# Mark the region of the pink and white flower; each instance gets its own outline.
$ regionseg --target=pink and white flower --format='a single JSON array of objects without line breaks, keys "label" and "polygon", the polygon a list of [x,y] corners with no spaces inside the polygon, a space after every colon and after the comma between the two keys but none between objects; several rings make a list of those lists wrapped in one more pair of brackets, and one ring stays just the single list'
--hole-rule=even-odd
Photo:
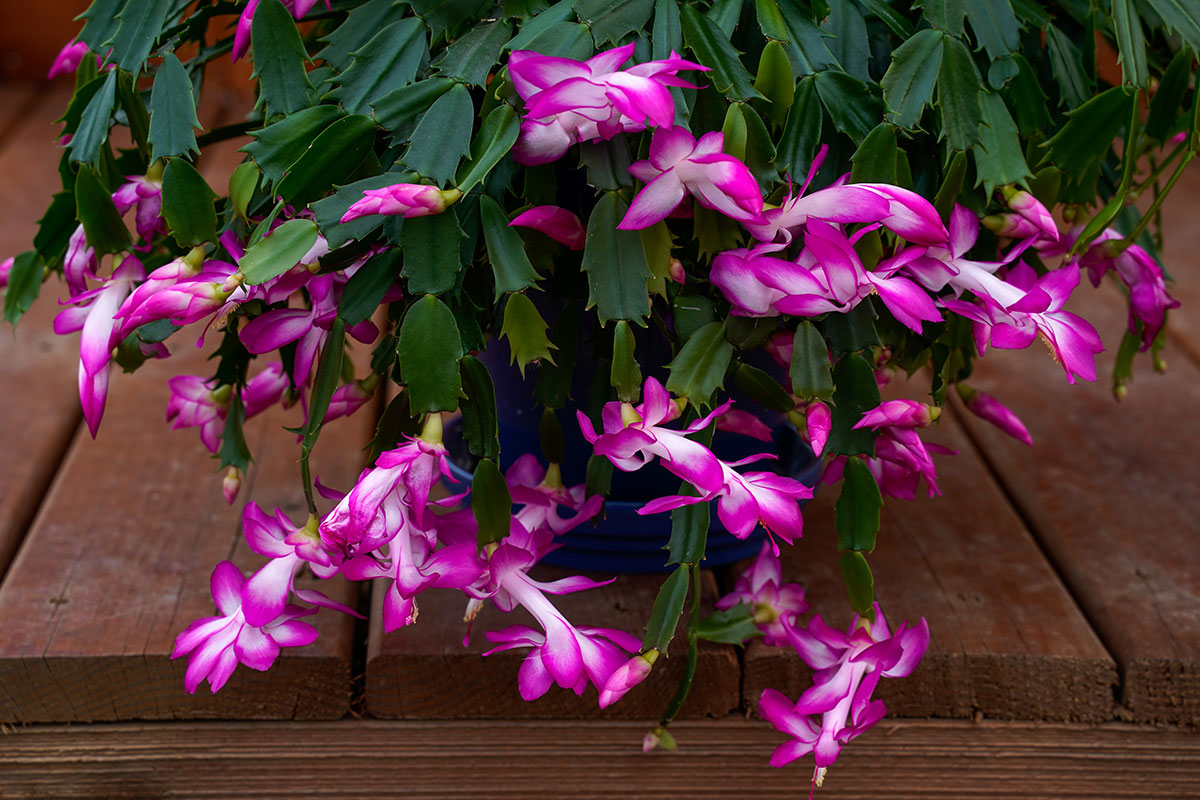
[{"label": "pink and white flower", "polygon": [[703,206],[715,210],[733,219],[748,222],[757,220],[763,207],[761,190],[751,171],[738,159],[723,152],[724,136],[720,131],[705,133],[698,142],[684,127],[660,127],[652,135],[648,159],[636,162],[629,167],[629,171],[645,184],[630,206],[618,229],[633,230],[649,227],[670,215],[689,194]]},{"label": "pink and white flower", "polygon": [[796,625],[801,614],[808,610],[804,589],[799,584],[782,582],[782,569],[778,555],[769,543],[765,543],[756,560],[737,579],[733,591],[719,599],[714,606],[719,610],[726,610],[743,603],[751,607],[755,624],[763,634],[763,640],[767,645],[782,646],[788,644],[787,627]]},{"label": "pink and white flower", "polygon": [[365,190],[362,198],[351,205],[339,221],[343,223],[368,215],[383,215],[400,216],[407,218],[440,214],[462,194],[456,189],[443,191],[439,187],[430,185],[398,183],[384,188]]},{"label": "pink and white flower", "polygon": [[813,670],[814,685],[794,704],[777,690],[765,689],[759,701],[758,714],[792,739],[775,749],[770,762],[772,766],[781,767],[809,753],[813,753],[816,767],[815,779],[819,782],[825,771],[837,758],[843,745],[876,724],[887,713],[884,703],[870,699],[881,677],[903,677],[911,674],[920,661],[929,643],[929,627],[923,618],[913,629],[903,623],[892,635],[877,603],[874,622],[856,616],[846,634],[831,628],[816,616],[806,629],[788,628],[790,643]]},{"label": "pink and white flower", "polygon": [[708,70],[704,66],[684,60],[673,53],[666,59],[638,64],[624,71],[619,68],[633,55],[633,43],[595,55],[584,62],[548,56],[531,51],[515,51],[510,54],[508,64],[509,76],[526,105],[526,114],[513,154],[519,163],[534,165],[558,160],[575,142],[609,140],[621,132],[636,132],[651,127],[667,127],[673,124],[676,109],[668,87],[698,88],[676,76],[680,70]]}]

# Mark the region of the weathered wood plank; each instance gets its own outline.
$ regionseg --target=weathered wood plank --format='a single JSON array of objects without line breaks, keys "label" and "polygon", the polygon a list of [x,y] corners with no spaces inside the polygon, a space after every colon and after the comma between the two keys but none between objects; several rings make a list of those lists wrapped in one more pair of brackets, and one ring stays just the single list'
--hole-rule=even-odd
[{"label": "weathered wood plank", "polygon": [[[777,770],[766,765],[769,753],[784,737],[765,724],[733,719],[676,723],[679,751],[641,754],[640,741],[646,726],[631,722],[388,722],[367,720],[320,723],[180,723],[26,728],[5,735],[0,753],[0,782],[6,798],[320,797],[491,798],[566,797],[719,797],[792,798],[808,796],[811,759]],[[848,745],[816,795],[823,798],[1075,798],[1130,798],[1197,797],[1200,784],[1200,735],[1128,725],[1078,726],[896,720],[884,724]]]},{"label": "weathered wood plank", "polygon": [[[1166,375],[1154,375],[1147,358],[1140,358],[1127,397],[1119,405],[1112,400],[1108,385],[1113,355],[1111,350],[1098,358],[1099,383],[1067,385],[1062,370],[1038,347],[1026,351],[992,353],[972,377],[972,384],[998,397],[1026,421],[1037,446],[1032,452],[981,421],[969,417],[968,426],[1008,492],[1119,665],[1123,680],[1121,697],[1136,719],[1200,723],[1200,547],[1200,469],[1196,456],[1200,399],[1200,368],[1186,357],[1174,358]],[[1074,308],[1094,323],[1111,349],[1125,326],[1124,300],[1109,286],[1097,291],[1080,288]]]},{"label": "weathered wood plank", "polygon": [[[207,576],[218,561],[232,557],[244,568],[257,565],[241,541],[237,511],[222,503],[213,464],[190,431],[172,432],[160,419],[167,397],[166,378],[181,371],[205,372],[210,368],[195,355],[179,354],[166,363],[151,363],[133,376],[115,376],[107,414],[95,443],[82,432],[74,443],[27,540],[0,591],[0,720],[49,721],[195,717],[252,718],[338,718],[349,708],[352,620],[325,612],[315,621],[323,636],[313,647],[284,652],[273,671],[264,675],[241,667],[218,696],[203,688],[192,697],[182,690],[183,660],[168,661],[175,635],[194,618],[213,615]],[[251,470],[246,495],[268,506],[284,505],[299,518],[300,490],[294,472],[295,437],[280,430],[283,417],[270,413],[252,422],[248,436],[259,465]],[[356,446],[317,453],[316,470],[334,483],[351,481],[361,465]],[[362,442],[372,421],[365,415],[342,424],[346,440]],[[322,588],[343,602],[354,603],[351,588],[338,581]]]},{"label": "weathered wood plank", "polygon": [[[581,698],[556,686],[534,703],[523,702],[517,688],[517,672],[526,651],[506,651],[484,659],[479,655],[491,647],[482,633],[516,624],[537,625],[522,608],[505,615],[489,603],[473,621],[471,642],[464,648],[462,640],[466,627],[462,620],[465,602],[461,593],[430,591],[420,597],[420,617],[415,625],[388,634],[382,633],[381,589],[375,591],[367,658],[366,710],[374,716],[388,718],[563,718],[658,719],[673,694],[683,668],[687,644],[678,635],[670,647],[671,658],[659,661],[649,678],[605,712],[598,709],[596,690],[589,688]],[[574,624],[616,628],[641,635],[662,577],[628,574],[607,587],[553,598],[555,603]],[[731,647],[702,643],[695,682],[683,713],[685,717],[724,716],[740,704],[738,658]],[[534,576],[549,581],[572,573],[540,566]],[[715,582],[705,573],[706,603],[715,597]]]},{"label": "weathered wood plank", "polygon": [[[72,437],[80,417],[74,365],[78,357],[77,337],[66,339],[55,336],[50,325],[59,308],[54,301],[59,285],[53,282],[42,289],[45,294],[14,331],[7,323],[0,323],[0,433],[8,456],[0,460],[0,576],[7,568]],[[59,115],[70,94],[56,89],[30,110],[30,101],[36,94],[33,86],[0,87],[0,174],[6,176],[0,184],[0,259],[31,249],[41,211],[47,206],[56,180],[58,154],[54,146],[52,121]]]},{"label": "weathered wood plank", "polygon": [[1192,164],[1176,185],[1163,208],[1164,245],[1161,254],[1163,263],[1176,282],[1168,285],[1169,292],[1181,302],[1181,307],[1171,310],[1168,329],[1178,344],[1195,362],[1200,363],[1200,225],[1195,224],[1196,209],[1200,207],[1200,166]]},{"label": "weathered wood plank", "polygon": [[[895,716],[969,717],[977,711],[994,718],[1068,721],[1097,721],[1113,719],[1113,688],[1117,677],[1113,662],[1003,496],[956,420],[946,413],[935,430],[924,432],[922,437],[960,451],[956,456],[936,456],[943,497],[921,497],[912,502],[886,500],[876,551],[868,558],[875,576],[876,595],[891,625],[927,617],[932,641],[922,664],[909,678],[881,682],[876,694]],[[835,556],[834,492],[826,487],[805,509],[805,536],[785,554],[784,580],[799,580],[814,611],[831,624],[844,629],[852,616]],[[763,689],[773,687],[796,699],[809,683],[809,670],[790,648],[773,648],[756,641],[749,644],[745,655],[744,702],[754,708]]]}]

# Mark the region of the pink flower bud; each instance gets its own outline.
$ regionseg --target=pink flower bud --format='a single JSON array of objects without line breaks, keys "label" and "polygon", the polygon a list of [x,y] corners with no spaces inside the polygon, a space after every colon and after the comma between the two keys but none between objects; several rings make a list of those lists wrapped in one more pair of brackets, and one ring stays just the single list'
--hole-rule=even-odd
[{"label": "pink flower bud", "polygon": [[79,65],[89,52],[89,47],[84,43],[70,40],[60,51],[55,58],[47,75],[47,79],[51,80],[59,75],[75,72]]},{"label": "pink flower bud", "polygon": [[579,217],[564,208],[550,205],[532,207],[519,215],[510,222],[509,226],[527,227],[538,231],[573,250],[582,250],[585,243],[586,231]]},{"label": "pink flower bud", "polygon": [[222,489],[225,502],[229,505],[233,505],[239,492],[242,480],[240,471],[235,467],[230,467],[223,479],[222,484]]},{"label": "pink flower bud", "polygon": [[668,276],[674,281],[682,285],[686,280],[686,274],[682,264],[679,259],[672,258],[668,267]]},{"label": "pink flower bud", "polygon": [[956,386],[968,409],[977,416],[991,423],[1012,437],[1028,445],[1033,446],[1033,440],[1025,425],[1014,413],[993,397],[959,382]]},{"label": "pink flower bud", "polygon": [[812,401],[805,410],[805,419],[809,443],[814,455],[818,457],[822,454],[831,430],[831,412],[828,406],[819,401]]},{"label": "pink flower bud", "polygon": [[875,429],[886,427],[915,428],[927,426],[940,415],[940,409],[914,400],[901,399],[885,401],[874,409],[867,411],[859,422],[854,425],[854,429],[868,427]]},{"label": "pink flower bud", "polygon": [[365,191],[363,198],[351,205],[340,221],[344,223],[360,217],[377,214],[386,215],[399,215],[406,218],[438,214],[443,212],[446,207],[459,199],[462,193],[455,189],[443,191],[436,186],[401,183],[379,189]]},{"label": "pink flower bud", "polygon": [[630,689],[639,684],[649,675],[652,667],[659,655],[658,650],[651,650],[645,653],[635,656],[614,671],[605,684],[599,696],[599,705],[601,709],[605,708],[621,699]]},{"label": "pink flower bud", "polygon": [[11,271],[14,264],[14,257],[10,257],[0,262],[0,288],[6,288],[8,284]]}]

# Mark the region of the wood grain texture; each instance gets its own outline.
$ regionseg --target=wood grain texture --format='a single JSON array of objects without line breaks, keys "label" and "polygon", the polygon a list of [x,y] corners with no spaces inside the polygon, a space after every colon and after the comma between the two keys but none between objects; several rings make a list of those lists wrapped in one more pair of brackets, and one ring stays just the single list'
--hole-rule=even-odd
[{"label": "wood grain texture", "polygon": [[[366,676],[366,710],[373,716],[387,718],[560,718],[659,719],[676,688],[686,657],[686,640],[680,635],[671,643],[670,658],[660,660],[649,677],[616,704],[602,712],[597,705],[597,692],[591,687],[580,697],[555,685],[537,702],[522,701],[517,686],[517,672],[526,651],[506,651],[482,659],[480,654],[491,647],[483,633],[516,624],[537,625],[522,608],[505,615],[489,603],[474,620],[470,645],[463,648],[465,598],[458,592],[429,591],[420,597],[420,615],[416,624],[389,634],[383,633],[380,606],[383,589],[374,592]],[[553,602],[573,624],[622,629],[640,636],[663,577],[628,574],[607,587],[556,597]],[[739,664],[732,647],[701,643],[696,678],[682,715],[686,717],[723,716],[739,705]],[[553,580],[573,573],[543,566],[532,573],[540,580]],[[705,572],[705,603],[715,600],[715,581]]]},{"label": "wood grain texture", "polygon": [[[1113,401],[1108,388],[1112,350],[1098,358],[1099,383],[1068,385],[1061,368],[1036,346],[1026,351],[992,353],[970,382],[1009,405],[1027,423],[1037,446],[1032,450],[1014,442],[986,423],[968,416],[967,426],[1120,667],[1123,679],[1121,698],[1136,719],[1200,723],[1200,546],[1200,470],[1195,453],[1200,431],[1195,412],[1200,406],[1200,367],[1168,346],[1171,367],[1164,376],[1151,373],[1148,357],[1139,359],[1128,395],[1120,405]],[[1094,323],[1111,349],[1125,326],[1124,300],[1107,285],[1098,290],[1080,287],[1073,308]]]},{"label": "wood grain texture", "polygon": [[1167,285],[1170,294],[1181,301],[1181,307],[1170,310],[1168,330],[1176,344],[1196,362],[1200,364],[1200,226],[1195,222],[1196,211],[1200,206],[1200,165],[1193,163],[1185,172],[1165,203],[1162,211],[1163,233],[1162,263],[1175,281]]},{"label": "wood grain texture", "polygon": [[[977,455],[955,419],[948,414],[922,437],[958,450],[958,456],[935,456],[943,497],[920,496],[913,502],[886,500],[876,551],[868,559],[875,576],[876,596],[891,626],[925,617],[931,629],[931,643],[921,665],[908,679],[882,680],[876,694],[896,716],[971,717],[976,711],[993,718],[1068,721],[1100,721],[1113,719],[1113,691],[1117,676],[1114,664]],[[845,630],[852,616],[836,560],[835,489],[824,488],[805,509],[805,535],[793,548],[785,548],[784,578],[804,584],[811,608],[829,623]],[[809,670],[790,648],[774,648],[755,640],[745,651],[744,702],[754,708],[764,688],[775,688],[796,699],[809,684]]]},{"label": "wood grain texture", "polygon": [[[0,577],[4,573],[30,523],[81,418],[75,378],[79,337],[57,337],[50,326],[59,309],[54,299],[62,293],[56,280],[43,287],[43,296],[14,331],[7,323],[0,323],[0,423],[0,438],[8,455],[0,460]],[[53,143],[54,121],[70,94],[57,89],[31,105],[36,93],[32,86],[0,87],[0,174],[5,176],[0,186],[0,259],[31,249],[38,217],[48,204],[56,181],[58,152]]]},{"label": "wood grain texture", "polygon": [[[221,501],[219,476],[193,430],[171,431],[162,421],[169,375],[210,370],[193,350],[164,362],[150,363],[133,376],[114,376],[107,414],[95,443],[83,431],[74,443],[0,594],[0,721],[64,721],[210,717],[233,718],[338,718],[349,708],[352,620],[327,611],[315,618],[322,637],[311,647],[285,651],[271,672],[263,675],[241,667],[219,695],[211,695],[206,686],[190,697],[182,690],[183,660],[169,661],[174,638],[191,620],[214,614],[207,579],[216,562],[233,557],[242,568],[257,567],[262,560],[249,555],[240,537],[238,512]],[[256,499],[266,506],[282,505],[302,522],[302,499],[294,470],[295,438],[280,429],[283,418],[270,412],[248,424],[248,438],[257,462],[248,478],[242,499]],[[351,481],[360,467],[358,444],[317,453],[316,470],[333,484]],[[365,441],[366,415],[338,424],[351,444]],[[354,602],[350,587],[338,582],[321,587],[342,602]],[[179,350],[191,350],[191,342],[178,341]]]},{"label": "wood grain texture", "polygon": [[[354,721],[303,723],[167,723],[25,728],[0,738],[0,792],[6,798],[202,798],[351,797],[431,799],[555,797],[799,798],[808,796],[811,759],[776,770],[766,765],[770,752],[784,737],[764,723],[727,719],[676,723],[673,728],[681,746],[675,753],[640,753],[644,724],[630,722]],[[903,798],[989,799],[1200,798],[1200,735],[1128,725],[1080,726],[897,720],[885,722],[847,746],[816,796],[868,800]]]}]

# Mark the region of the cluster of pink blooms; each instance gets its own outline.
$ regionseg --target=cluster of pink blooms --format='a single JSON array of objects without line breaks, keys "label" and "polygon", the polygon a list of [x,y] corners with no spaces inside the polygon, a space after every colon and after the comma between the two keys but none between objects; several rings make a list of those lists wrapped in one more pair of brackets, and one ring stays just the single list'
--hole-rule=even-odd
[{"label": "cluster of pink blooms", "polygon": [[[618,228],[637,231],[691,211],[687,199],[741,223],[754,242],[715,255],[710,277],[740,317],[811,316],[849,312],[874,294],[900,323],[917,332],[951,312],[971,321],[978,350],[1025,347],[1041,336],[1068,376],[1093,380],[1101,341],[1090,323],[1063,309],[1084,268],[1094,283],[1111,270],[1131,292],[1130,323],[1148,347],[1174,302],[1152,257],[1136,245],[1119,250],[1109,230],[1078,258],[1068,254],[1077,231],[1061,236],[1046,208],[1024,191],[1006,194],[1008,212],[983,221],[1009,243],[998,262],[971,259],[981,220],[962,205],[954,208],[947,226],[927,199],[898,186],[840,181],[808,192],[825,153],[818,156],[801,188],[773,208],[747,165],[726,151],[720,131],[696,136],[677,124],[672,88],[696,88],[677,73],[707,68],[675,56],[622,69],[635,49],[631,43],[581,62],[519,50],[509,56],[508,73],[526,109],[513,156],[524,165],[546,164],[560,158],[575,144],[608,140],[620,134],[651,130],[648,157],[628,168],[641,185]],[[251,502],[242,513],[245,540],[268,563],[247,578],[229,561],[215,567],[210,587],[219,615],[196,621],[178,636],[174,657],[188,656],[185,685],[193,693],[205,679],[216,692],[239,664],[267,670],[283,648],[314,642],[318,630],[302,620],[322,607],[357,612],[295,582],[305,567],[319,579],[384,580],[383,625],[388,632],[417,622],[419,594],[436,587],[464,593],[468,621],[489,601],[503,613],[522,606],[537,623],[486,632],[493,650],[527,649],[517,680],[522,698],[534,700],[555,685],[581,695],[594,686],[601,708],[615,702],[649,675],[659,653],[624,631],[573,624],[555,607],[552,596],[606,585],[581,576],[542,582],[529,573],[561,535],[596,516],[603,499],[562,483],[559,468],[523,455],[504,474],[514,505],[506,538],[479,548],[475,516],[460,495],[436,498],[434,486],[451,477],[439,414],[429,414],[422,435],[381,454],[345,495],[319,487],[334,508],[298,525],[277,509],[273,516]],[[871,696],[880,678],[906,676],[916,667],[930,638],[926,623],[890,631],[880,609],[839,632],[816,617],[803,626],[804,591],[782,581],[778,541],[791,543],[803,533],[801,505],[813,489],[777,472],[740,469],[770,454],[728,462],[689,436],[712,425],[770,441],[770,428],[729,401],[683,426],[684,404],[649,377],[640,404],[613,401],[603,407],[599,432],[582,412],[577,417],[584,438],[619,470],[635,471],[655,461],[695,489],[693,493],[656,498],[638,510],[648,515],[712,500],[723,528],[743,540],[762,525],[771,540],[718,609],[747,605],[767,645],[792,647],[814,671],[814,685],[794,703],[770,689],[759,700],[759,713],[791,738],[771,758],[777,767],[813,752],[818,781],[844,744],[880,720],[885,708]],[[147,273],[140,257],[164,231],[159,176],[132,176],[112,197],[120,214],[132,211],[141,243],[103,274],[81,225],[72,235],[63,265],[69,295],[54,325],[59,333],[80,331],[79,390],[85,418],[94,436],[104,411],[114,349],[133,342],[149,357],[167,356],[166,346],[129,338],[149,323],[213,325],[245,302],[260,300],[268,308],[236,332],[250,354],[289,352],[237,386],[186,374],[172,379],[167,418],[174,428],[196,427],[205,447],[216,454],[235,399],[247,418],[305,396],[330,335],[346,283],[365,262],[317,275],[316,260],[330,250],[324,239],[276,278],[248,287],[238,269],[246,244],[227,232],[210,258],[202,247]],[[915,400],[885,400],[854,424],[877,433],[874,456],[865,461],[885,495],[912,499],[923,480],[931,495],[939,490],[932,454],[950,450],[921,441],[918,431],[936,420],[938,410]],[[377,214],[411,217],[442,213],[463,195],[456,188],[400,184],[366,192],[342,220]],[[585,247],[586,227],[569,209],[544,204],[522,212],[510,224],[535,229],[574,251]],[[792,418],[819,457],[831,435],[832,410],[820,400],[795,397]],[[1023,441],[1032,442],[1023,424],[997,400],[960,384],[966,407]],[[377,388],[375,377],[338,387],[324,419],[347,415],[364,405]],[[895,243],[876,264],[865,264],[854,245],[876,230]],[[236,27],[233,58],[244,56],[257,0],[248,0]],[[779,333],[765,347],[783,366],[791,362],[791,335]],[[88,50],[69,44],[51,72],[73,69]],[[1021,258],[1029,251],[1062,263],[1041,276]],[[370,320],[346,329],[353,338],[370,344],[380,333]],[[839,480],[846,457],[831,459],[825,481]],[[316,0],[283,3],[298,20]],[[241,481],[235,470],[224,481],[230,503]],[[12,259],[0,264],[0,285],[6,282]],[[382,302],[401,298],[394,286]],[[671,277],[687,280],[676,263]]]}]

